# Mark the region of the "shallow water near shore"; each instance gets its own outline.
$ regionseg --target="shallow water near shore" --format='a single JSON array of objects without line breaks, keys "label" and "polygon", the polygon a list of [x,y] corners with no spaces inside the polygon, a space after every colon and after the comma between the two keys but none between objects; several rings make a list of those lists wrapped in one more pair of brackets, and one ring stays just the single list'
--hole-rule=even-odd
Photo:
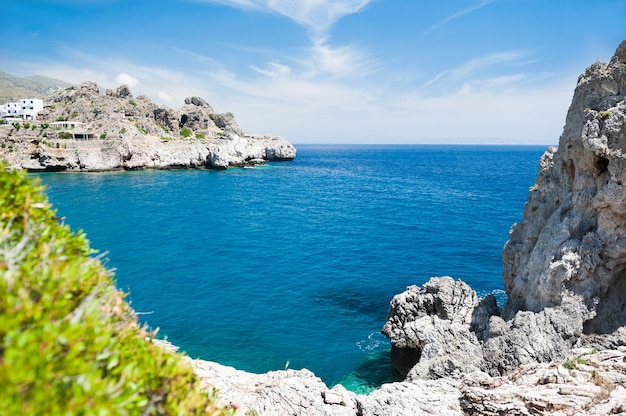
[{"label": "shallow water near shore", "polygon": [[253,169],[231,169],[227,171],[151,171],[86,174],[40,174],[51,202],[72,228],[86,231],[93,247],[106,253],[107,265],[115,270],[118,288],[129,292],[129,300],[142,319],[193,358],[202,358],[252,372],[306,367],[330,385],[338,383],[362,393],[395,378],[388,358],[389,342],[380,333],[391,298],[409,285],[423,283],[433,276],[449,275],[467,282],[482,296],[494,292],[503,301],[501,252],[512,223],[520,221],[529,187],[534,183],[540,156],[547,146],[465,146],[299,145],[297,159]]}]

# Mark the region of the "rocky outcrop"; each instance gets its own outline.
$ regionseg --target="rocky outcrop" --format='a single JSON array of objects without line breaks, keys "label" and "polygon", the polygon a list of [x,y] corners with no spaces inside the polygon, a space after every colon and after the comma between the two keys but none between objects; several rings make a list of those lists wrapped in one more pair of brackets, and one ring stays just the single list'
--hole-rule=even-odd
[{"label": "rocky outcrop", "polygon": [[622,42],[610,63],[593,63],[579,79],[558,148],[549,148],[541,158],[536,183],[531,187],[521,223],[513,225],[503,253],[503,277],[508,299],[501,313],[492,300],[479,301],[471,288],[450,278],[432,279],[420,288],[412,286],[392,300],[383,333],[390,338],[392,345],[391,361],[406,378],[455,376],[480,370],[495,376],[504,375],[522,366],[564,360],[573,347],[592,344],[595,348],[612,348],[626,344],[626,42]]},{"label": "rocky outcrop", "polygon": [[626,324],[626,58],[626,42],[623,42],[609,63],[596,62],[580,75],[558,149],[549,149],[542,157],[536,183],[531,189],[524,211],[522,222],[513,226],[503,254],[504,271],[503,278],[509,299],[503,310],[503,319],[512,319],[519,310],[537,312],[567,304],[579,304],[585,333],[610,334]]},{"label": "rocky outcrop", "polygon": [[214,363],[200,360],[192,361],[195,371],[206,387],[217,389],[220,403],[238,408],[236,415],[273,415],[346,416],[485,415],[601,415],[622,414],[626,413],[626,346],[613,350],[574,349],[562,362],[537,363],[521,366],[506,376],[492,376],[480,371],[469,372],[458,378],[423,379],[385,384],[368,395],[356,395],[339,385],[330,389],[308,370],[293,370],[275,371],[262,374],[252,374]]},{"label": "rocky outcrop", "polygon": [[392,342],[391,359],[396,369],[410,380],[426,378],[439,378],[447,376],[457,376],[463,373],[481,370],[485,367],[480,341],[484,334],[484,330],[489,326],[489,316],[499,312],[493,296],[481,301],[470,287],[461,281],[455,281],[450,277],[432,278],[421,287],[411,286],[404,292],[395,296],[391,302],[386,322],[382,331]]},{"label": "rocky outcrop", "polygon": [[[221,169],[262,164],[269,160],[293,160],[297,152],[292,144],[278,136],[248,134],[239,127],[231,113],[217,113],[204,99],[197,97],[186,98],[184,106],[177,110],[154,104],[145,96],[134,97],[128,86],[124,85],[100,95],[100,87],[91,81],[57,91],[46,100],[47,106],[38,116],[37,120],[18,127],[12,125],[0,127],[0,157],[7,160],[12,168],[25,168],[32,171],[101,171],[123,169],[151,169],[200,168]],[[63,121],[67,124],[63,126],[54,123]]]}]

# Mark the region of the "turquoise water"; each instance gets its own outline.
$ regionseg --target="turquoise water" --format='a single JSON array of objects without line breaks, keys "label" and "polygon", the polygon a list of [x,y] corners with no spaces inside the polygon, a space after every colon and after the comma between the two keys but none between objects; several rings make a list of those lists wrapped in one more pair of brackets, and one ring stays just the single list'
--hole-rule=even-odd
[{"label": "turquoise water", "polygon": [[144,321],[192,357],[211,360],[252,372],[289,368],[309,368],[330,385],[340,382],[359,392],[394,378],[388,358],[389,342],[380,333],[391,297],[412,284],[422,284],[432,276],[449,275],[466,281],[482,296],[494,291],[502,302],[501,251],[512,223],[520,220],[528,189],[533,185],[543,147],[493,146],[350,146],[298,145],[298,159],[253,169],[233,169],[226,171],[151,171],[87,174],[42,174],[50,200],[72,228],[86,230],[93,247],[105,252],[108,266],[116,269],[116,280]]}]

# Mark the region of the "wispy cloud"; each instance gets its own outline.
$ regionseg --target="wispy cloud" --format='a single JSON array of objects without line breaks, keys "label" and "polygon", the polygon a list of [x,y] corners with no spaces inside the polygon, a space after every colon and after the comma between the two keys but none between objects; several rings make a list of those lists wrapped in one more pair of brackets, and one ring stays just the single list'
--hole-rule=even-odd
[{"label": "wispy cloud", "polygon": [[425,36],[430,33],[443,26],[451,21],[460,17],[467,14],[477,10],[495,1],[496,0],[483,0],[478,4],[474,6],[464,9],[449,16],[442,20],[436,24],[428,28],[421,36]]},{"label": "wispy cloud", "polygon": [[[482,77],[487,77],[483,74],[491,73],[490,69],[499,65],[505,65],[517,67],[525,65],[535,61],[528,59],[530,52],[522,50],[514,50],[505,52],[492,54],[471,60],[453,69],[441,72],[424,84],[424,87],[435,85],[440,88],[445,88],[467,82],[472,76],[476,75]],[[476,74],[482,73],[481,76]]]},{"label": "wispy cloud", "polygon": [[325,38],[328,30],[331,27],[340,19],[345,16],[359,12],[375,0],[197,0],[201,2],[219,4],[243,9],[260,10],[264,10],[280,14],[309,29],[314,40],[318,41]]}]

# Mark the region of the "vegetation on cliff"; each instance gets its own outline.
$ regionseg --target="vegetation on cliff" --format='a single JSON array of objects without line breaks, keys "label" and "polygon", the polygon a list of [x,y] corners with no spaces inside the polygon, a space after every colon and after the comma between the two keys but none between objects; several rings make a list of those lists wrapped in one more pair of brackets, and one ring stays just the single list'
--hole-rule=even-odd
[{"label": "vegetation on cliff", "polygon": [[149,341],[152,335],[138,325],[135,313],[124,300],[124,294],[115,288],[112,273],[105,268],[90,247],[84,234],[72,232],[68,226],[61,223],[47,201],[41,185],[20,171],[10,172],[0,163],[0,408],[4,414],[42,415],[47,414],[150,415],[171,414],[180,415],[203,414],[215,415],[230,414],[232,410],[216,406],[214,393],[203,390],[189,363],[183,356],[166,351]]}]

